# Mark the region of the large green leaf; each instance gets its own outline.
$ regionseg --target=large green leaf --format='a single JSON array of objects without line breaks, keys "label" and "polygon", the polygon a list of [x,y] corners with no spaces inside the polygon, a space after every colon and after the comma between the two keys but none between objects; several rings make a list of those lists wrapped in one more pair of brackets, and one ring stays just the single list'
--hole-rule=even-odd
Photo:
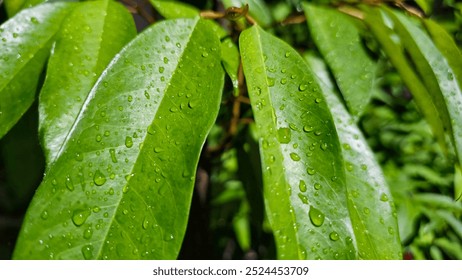
[{"label": "large green leaf", "polygon": [[[430,37],[414,22],[409,18],[399,12],[388,10],[395,24],[395,28],[401,39],[404,47],[410,56],[440,113],[445,126],[451,135],[460,164],[462,161],[462,122],[460,121],[462,108],[462,90],[457,79],[456,73],[452,68],[445,57],[441,53],[432,41]],[[459,60],[458,64],[462,63]]]},{"label": "large green leaf", "polygon": [[336,258],[345,259],[356,258],[355,239],[347,207],[347,199],[345,185],[345,175],[340,145],[331,115],[321,92],[310,69],[297,52],[285,43],[263,31],[260,27],[255,26],[241,33],[240,46],[244,71],[253,111],[258,130],[263,175],[265,203],[269,219],[273,229],[278,251],[278,257],[282,259],[332,259]]},{"label": "large green leaf", "polygon": [[333,116],[339,138],[342,143],[342,154],[345,161],[346,181],[346,186],[348,197],[348,208],[354,231],[360,258],[365,259],[401,259],[401,247],[395,210],[392,201],[392,197],[379,163],[375,160],[374,155],[361,131],[356,125],[335,93],[333,87],[328,79],[329,76],[325,67],[312,57],[308,60],[313,71],[319,78],[321,88]]},{"label": "large green leaf", "polygon": [[181,18],[191,18],[199,15],[199,10],[196,8],[187,4],[178,1],[160,0],[150,0],[150,2],[157,11],[164,17],[168,19]]},{"label": "large green leaf", "polygon": [[210,22],[195,18],[163,21],[149,28],[137,37],[119,53],[102,75],[88,96],[64,147],[52,163],[28,210],[16,247],[14,257],[18,259],[32,258],[71,259],[169,259],[176,258],[182,242],[187,222],[197,163],[202,145],[218,113],[224,76],[220,63],[220,42]]},{"label": "large green leaf", "polygon": [[131,16],[124,6],[112,1],[106,0],[81,3],[66,19],[56,37],[56,41],[49,61],[46,79],[40,95],[40,131],[42,142],[48,162],[52,161],[60,150],[69,134],[71,128],[84,104],[87,96],[97,79],[107,65],[126,43],[136,35],[136,30]]},{"label": "large green leaf", "polygon": [[395,35],[392,31],[385,23],[384,15],[379,8],[368,8],[364,7],[365,15],[364,21],[367,25],[371,32],[380,44],[383,50],[399,74],[404,83],[411,92],[417,105],[431,128],[435,137],[442,148],[446,150],[446,143],[444,129],[442,125],[442,114],[435,105],[429,92],[406,58],[404,51],[401,45],[394,41]]},{"label": "large green leaf", "polygon": [[362,44],[358,28],[348,16],[336,10],[309,4],[304,4],[304,9],[309,27],[314,41],[330,68],[333,74],[345,100],[348,108],[351,113],[356,116],[360,116],[364,111],[366,106],[370,100],[374,85],[376,68],[376,65],[368,55]]},{"label": "large green leaf", "polygon": [[0,76],[0,138],[4,136],[9,129],[14,125],[27,110],[35,99],[35,93],[41,72],[49,51],[53,37],[59,28],[62,20],[70,10],[74,6],[68,3],[57,3],[53,4],[44,4],[21,12],[0,26]]}]

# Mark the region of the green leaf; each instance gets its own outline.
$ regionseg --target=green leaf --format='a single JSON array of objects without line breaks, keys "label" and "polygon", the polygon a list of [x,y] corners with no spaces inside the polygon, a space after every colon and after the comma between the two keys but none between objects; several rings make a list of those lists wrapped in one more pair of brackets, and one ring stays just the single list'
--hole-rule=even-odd
[{"label": "green leaf", "polygon": [[106,0],[102,1],[83,2],[67,17],[56,37],[56,41],[48,65],[46,79],[40,95],[39,111],[40,115],[40,135],[48,163],[52,162],[62,147],[92,87],[104,69],[121,48],[136,35],[136,30],[131,16],[123,5],[115,2]]},{"label": "green leaf", "polygon": [[333,9],[321,7],[309,4],[304,4],[304,9],[307,20],[314,42],[326,61],[333,74],[345,100],[349,111],[357,118],[363,113],[367,104],[369,103],[374,86],[375,79],[376,65],[368,55],[362,44],[358,29],[354,22],[346,15]]},{"label": "green leaf", "polygon": [[218,113],[224,76],[220,63],[220,42],[210,22],[197,19],[162,20],[139,35],[118,54],[101,76],[88,96],[64,147],[55,162],[51,163],[44,179],[29,207],[15,250],[14,259],[172,259],[178,254],[186,228],[196,169],[201,148]]},{"label": "green leaf", "polygon": [[462,105],[462,90],[456,78],[456,73],[451,67],[447,60],[440,52],[427,34],[415,23],[409,18],[399,12],[387,10],[395,24],[395,28],[401,39],[404,47],[409,54],[432,98],[441,116],[444,125],[449,131],[460,163],[462,163],[462,122],[458,121],[461,117]]},{"label": "green leaf", "polygon": [[367,25],[374,36],[380,44],[383,50],[399,74],[404,83],[411,92],[417,105],[431,128],[435,137],[442,148],[447,150],[444,130],[442,125],[441,114],[433,102],[430,94],[425,86],[408,61],[401,46],[396,43],[393,39],[395,35],[384,22],[384,14],[377,8],[363,8],[365,15],[364,21]]},{"label": "green leaf", "polygon": [[79,0],[5,0],[5,7],[8,17],[12,17],[22,10],[25,9],[47,2],[49,3],[56,2],[76,2]]},{"label": "green leaf", "polygon": [[[350,218],[352,223],[360,259],[402,259],[400,242],[398,231],[397,218],[393,215],[395,211],[390,191],[379,164],[375,159],[374,155],[361,131],[355,124],[353,119],[332,89],[324,84],[323,79],[319,78],[321,88],[333,116],[339,139],[342,144],[342,155],[345,162],[346,186]],[[314,72],[319,77],[329,77],[325,67],[319,67],[319,63],[310,63]]]},{"label": "green leaf", "polygon": [[234,90],[234,95],[237,96],[239,87],[239,79],[238,75],[240,62],[239,51],[236,45],[231,38],[227,38],[222,41],[221,46],[221,54],[223,67],[230,78],[232,82]]},{"label": "green leaf", "polygon": [[176,1],[154,0],[149,0],[153,6],[163,17],[167,19],[184,18],[193,18],[199,15],[199,10],[196,8],[188,4]]},{"label": "green leaf", "polygon": [[341,148],[329,110],[314,77],[309,68],[297,52],[285,43],[268,34],[257,25],[241,32],[240,45],[244,71],[258,132],[263,175],[265,203],[269,220],[272,226],[280,259],[332,259],[336,258],[345,259],[356,258],[353,230],[346,205],[345,175],[341,153]]},{"label": "green leaf", "polygon": [[257,0],[226,0],[222,1],[225,8],[234,7],[242,7],[248,4],[249,6],[249,13],[260,25],[265,26],[270,26],[273,21],[270,10],[269,10],[267,5],[265,1]]},{"label": "green leaf", "polygon": [[57,3],[53,4],[44,4],[21,12],[0,26],[0,60],[3,60],[0,64],[0,138],[4,136],[8,131],[21,117],[27,110],[35,99],[35,93],[41,72],[49,51],[53,37],[59,28],[61,22],[70,10],[74,6],[68,3]]}]

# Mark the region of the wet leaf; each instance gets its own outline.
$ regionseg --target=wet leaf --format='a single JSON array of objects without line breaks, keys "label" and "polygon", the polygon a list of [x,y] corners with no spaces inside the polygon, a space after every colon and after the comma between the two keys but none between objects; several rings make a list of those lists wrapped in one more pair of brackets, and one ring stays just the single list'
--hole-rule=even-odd
[{"label": "wet leaf", "polygon": [[[74,5],[67,3],[57,3],[53,4],[44,4],[21,12],[0,26],[0,138],[4,136],[29,108],[35,99],[36,87],[55,34],[58,30],[63,19]],[[28,79],[23,79],[23,77],[28,77]]]},{"label": "wet leaf", "polygon": [[430,126],[434,135],[441,147],[445,150],[447,150],[445,135],[443,126],[441,125],[443,116],[433,101],[431,95],[419,76],[414,72],[413,68],[407,59],[401,45],[400,45],[392,39],[395,35],[393,31],[386,25],[384,15],[380,9],[374,8],[363,8],[365,15],[364,21],[367,25],[373,35],[377,40],[390,61],[396,69],[404,83],[411,92],[418,107]]},{"label": "wet leaf", "polygon": [[199,15],[199,10],[191,5],[179,1],[157,0],[149,0],[153,6],[163,17],[167,19],[182,18],[192,18]]},{"label": "wet leaf", "polygon": [[61,29],[56,36],[56,41],[48,65],[46,79],[40,94],[39,110],[40,114],[40,134],[47,159],[47,162],[52,162],[63,146],[78,115],[91,89],[99,76],[114,56],[127,43],[137,34],[132,17],[124,7],[118,3],[106,0],[102,1],[85,2],[76,7],[63,23]]},{"label": "wet leaf", "polygon": [[240,47],[244,71],[258,132],[264,185],[264,195],[268,218],[272,226],[280,259],[349,259],[357,257],[354,241],[354,234],[347,207],[347,201],[341,148],[331,115],[318,85],[310,69],[297,52],[285,43],[262,30],[259,26],[255,26],[242,32],[240,39]]},{"label": "wet leaf", "polygon": [[29,208],[15,250],[14,259],[172,259],[177,257],[186,227],[197,165],[201,148],[218,113],[224,76],[220,63],[220,41],[214,32],[210,22],[197,19],[162,20],[139,35],[117,55],[100,77],[88,96],[64,147],[52,163]]},{"label": "wet leaf", "polygon": [[324,82],[328,75],[324,66],[312,58],[309,61],[314,73],[319,77],[319,82],[334,119],[335,124],[342,147],[342,152],[346,177],[346,187],[348,202],[348,208],[355,235],[356,245],[361,259],[401,259],[401,247],[396,216],[391,194],[383,173],[379,164],[375,159],[373,151],[369,147],[365,138],[333,90],[328,84],[333,84],[328,80]]},{"label": "wet leaf", "polygon": [[362,44],[358,28],[349,16],[330,8],[326,8],[309,4],[304,4],[304,9],[307,20],[314,42],[326,61],[334,76],[349,110],[356,118],[363,113],[367,104],[369,103],[374,86],[377,66],[367,53]]},{"label": "wet leaf", "polygon": [[[441,53],[426,33],[422,30],[418,24],[406,16],[398,12],[387,10],[395,24],[395,29],[402,41],[404,47],[409,54],[422,80],[426,86],[437,108],[440,113],[443,124],[450,134],[454,146],[460,163],[462,162],[462,122],[456,121],[461,119],[462,103],[462,89],[458,82],[457,72],[460,72],[460,67],[456,73],[446,59]],[[462,76],[458,78],[462,80]]]}]

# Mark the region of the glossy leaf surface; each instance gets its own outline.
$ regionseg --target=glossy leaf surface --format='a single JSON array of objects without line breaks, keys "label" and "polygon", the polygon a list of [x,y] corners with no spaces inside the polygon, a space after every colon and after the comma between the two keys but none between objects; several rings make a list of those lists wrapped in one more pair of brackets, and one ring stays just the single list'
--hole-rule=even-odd
[{"label": "glossy leaf surface", "polygon": [[63,145],[90,91],[97,79],[113,57],[119,52],[121,48],[136,35],[136,30],[131,16],[124,6],[112,1],[105,0],[101,1],[86,2],[79,4],[66,19],[56,37],[56,42],[49,60],[46,79],[40,95],[40,134],[42,138],[42,142],[48,162],[53,161]]},{"label": "glossy leaf surface", "polygon": [[263,175],[265,203],[269,220],[272,226],[280,259],[347,259],[356,258],[355,240],[346,202],[345,175],[340,145],[331,115],[315,78],[307,65],[297,52],[285,43],[262,30],[259,26],[255,26],[244,31],[240,38],[240,47],[247,84],[258,132]]},{"label": "glossy leaf surface", "polygon": [[201,148],[218,113],[224,76],[220,63],[220,42],[210,23],[196,18],[163,21],[144,31],[120,52],[103,73],[90,93],[62,151],[52,163],[29,208],[16,247],[14,257],[20,259],[168,259],[176,258],[181,245],[186,226],[197,164]]},{"label": "glossy leaf surface", "polygon": [[401,259],[401,247],[396,215],[390,191],[382,171],[363,135],[335,93],[327,71],[320,61],[310,58],[310,65],[316,75],[334,119],[335,124],[342,147],[342,154],[345,161],[344,167],[346,176],[346,185],[348,201],[348,207],[359,254],[360,259]]},{"label": "glossy leaf surface", "polygon": [[321,7],[309,4],[304,4],[304,9],[307,20],[314,42],[326,61],[334,76],[349,110],[355,116],[360,116],[369,102],[374,85],[376,68],[376,65],[368,55],[362,44],[358,29],[352,20],[349,16],[330,8]]},{"label": "glossy leaf surface", "polygon": [[442,125],[442,114],[434,103],[428,90],[418,75],[414,71],[411,65],[408,61],[401,45],[400,45],[392,39],[396,35],[385,23],[385,16],[381,10],[376,8],[363,9],[365,10],[365,16],[364,20],[371,32],[377,40],[390,61],[396,69],[404,83],[410,90],[418,107],[430,126],[434,135],[443,149],[447,149],[446,145],[444,128]]},{"label": "glossy leaf surface", "polygon": [[[66,3],[56,3],[54,4],[44,4],[21,12],[0,26],[0,138],[4,136],[9,129],[16,123],[27,110],[35,99],[35,93],[40,74],[48,54],[52,41],[53,37],[58,30],[63,19],[74,5]],[[23,79],[23,77],[28,77],[28,79]]]},{"label": "glossy leaf surface", "polygon": [[196,16],[199,14],[199,10],[194,7],[184,3],[178,1],[158,0],[150,0],[151,3],[156,10],[164,17],[168,19],[181,18],[191,18]]},{"label": "glossy leaf surface", "polygon": [[462,162],[462,123],[456,120],[461,120],[462,102],[462,90],[457,80],[456,75],[446,59],[437,48],[428,35],[405,15],[389,10],[396,25],[396,29],[402,40],[404,45],[429,91],[441,115],[445,126],[451,134],[454,146],[460,162]]}]

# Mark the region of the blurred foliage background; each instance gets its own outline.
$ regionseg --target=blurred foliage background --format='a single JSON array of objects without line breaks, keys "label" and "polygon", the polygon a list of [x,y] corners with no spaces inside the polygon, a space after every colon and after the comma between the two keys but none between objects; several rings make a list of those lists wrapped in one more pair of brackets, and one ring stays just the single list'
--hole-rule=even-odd
[{"label": "blurred foliage background", "polygon": [[[378,46],[364,28],[364,43],[369,52],[380,64],[380,86],[366,112],[359,122],[384,171],[395,201],[405,259],[462,259],[462,205],[460,201],[462,190],[462,176],[453,155],[444,153],[439,147],[428,126],[418,111],[410,94],[393,68],[384,58]],[[250,106],[244,104],[239,108],[241,120],[235,120],[232,82],[227,81],[218,123],[212,130],[201,157],[187,232],[180,255],[181,259],[274,259],[276,255],[271,229],[265,217],[261,183],[258,149],[255,139]],[[10,259],[23,217],[31,198],[43,175],[44,169],[44,160],[37,136],[38,111],[33,107],[0,143],[0,259]],[[185,0],[189,4],[204,10],[222,10],[229,6],[241,6],[242,2],[258,5],[259,9],[251,11],[251,15],[266,24],[265,28],[286,41],[302,53],[316,53],[316,48],[311,39],[306,23],[304,23],[299,0],[246,1],[236,0],[213,1],[209,0]],[[355,5],[365,2],[371,4],[383,2],[391,6],[402,5],[409,11],[436,20],[451,34],[460,48],[462,44],[462,2],[454,0],[383,1],[377,0],[356,1],[352,0],[318,0],[309,2],[338,6],[346,3]],[[160,17],[148,1],[122,0],[132,13],[140,31]],[[234,26],[227,26],[233,39],[237,40],[240,29],[245,28],[238,23]],[[6,21],[5,3],[0,1],[0,22]],[[235,137],[230,137],[229,130],[232,126],[236,130]]]}]

